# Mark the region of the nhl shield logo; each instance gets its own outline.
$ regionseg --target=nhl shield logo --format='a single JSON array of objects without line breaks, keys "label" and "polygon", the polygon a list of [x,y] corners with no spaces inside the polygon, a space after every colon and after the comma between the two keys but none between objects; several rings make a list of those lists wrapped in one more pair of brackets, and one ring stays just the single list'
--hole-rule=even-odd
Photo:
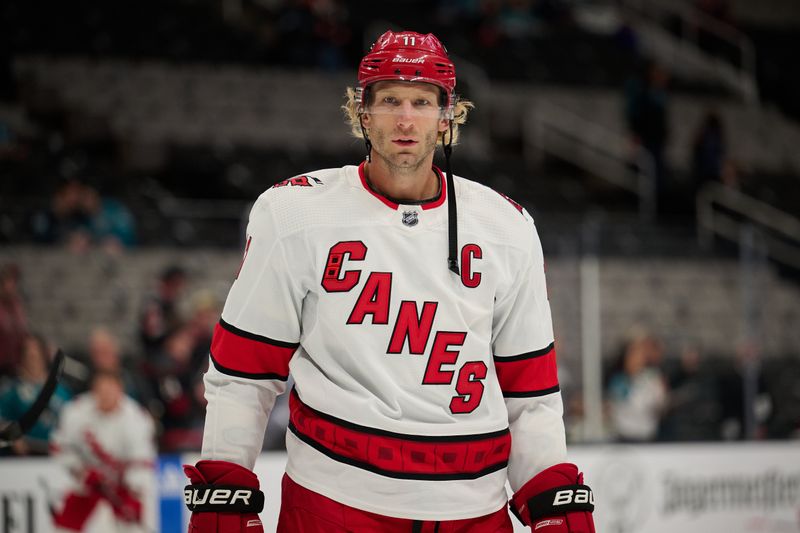
[{"label": "nhl shield logo", "polygon": [[410,227],[417,225],[418,221],[418,211],[406,211],[402,213],[402,223],[407,226]]}]

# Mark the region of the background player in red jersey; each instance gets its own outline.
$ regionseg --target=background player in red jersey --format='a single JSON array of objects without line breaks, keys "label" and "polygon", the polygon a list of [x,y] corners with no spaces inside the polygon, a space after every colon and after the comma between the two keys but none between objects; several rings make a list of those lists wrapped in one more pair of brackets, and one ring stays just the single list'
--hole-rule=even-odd
[{"label": "background player in red jersey", "polygon": [[[348,91],[347,114],[354,131],[366,142],[367,158],[361,165],[310,172],[281,182],[260,196],[249,217],[247,253],[215,331],[205,383],[208,405],[201,462],[185,470],[192,483],[186,490],[191,532],[260,531],[264,496],[251,469],[260,450],[267,418],[290,373],[296,383],[290,395],[287,472],[283,479],[279,532],[512,531],[505,485],[514,489],[510,510],[525,524],[543,533],[593,533],[593,496],[575,465],[566,462],[566,449],[552,328],[541,248],[532,218],[524,209],[488,188],[451,174],[451,148],[472,104],[455,95],[455,67],[435,35],[390,31],[381,36],[361,62],[356,89]],[[446,163],[445,174],[432,164],[437,143],[442,142]]]}]

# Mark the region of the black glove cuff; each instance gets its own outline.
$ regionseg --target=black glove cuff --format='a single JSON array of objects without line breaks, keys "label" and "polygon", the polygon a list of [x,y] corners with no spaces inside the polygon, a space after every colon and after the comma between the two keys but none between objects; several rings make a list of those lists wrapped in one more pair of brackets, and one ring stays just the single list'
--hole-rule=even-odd
[{"label": "black glove cuff", "polygon": [[594,498],[592,490],[587,485],[578,484],[561,486],[545,491],[529,499],[527,505],[531,523],[541,518],[565,514],[571,512],[581,511],[590,512],[594,511]]},{"label": "black glove cuff", "polygon": [[236,513],[259,513],[263,510],[265,498],[263,492],[257,489],[236,485],[202,484],[193,484],[185,486],[184,493],[184,501],[190,511],[195,512]]}]

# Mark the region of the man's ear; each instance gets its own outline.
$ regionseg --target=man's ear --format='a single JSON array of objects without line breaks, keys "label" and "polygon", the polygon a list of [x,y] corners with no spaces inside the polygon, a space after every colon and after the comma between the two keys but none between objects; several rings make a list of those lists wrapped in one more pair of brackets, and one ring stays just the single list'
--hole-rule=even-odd
[{"label": "man's ear", "polygon": [[369,127],[370,121],[370,115],[367,113],[363,113],[360,115],[360,119],[362,127],[365,128]]},{"label": "man's ear", "polygon": [[439,123],[439,127],[438,129],[439,133],[443,133],[449,130],[450,119],[440,119]]}]

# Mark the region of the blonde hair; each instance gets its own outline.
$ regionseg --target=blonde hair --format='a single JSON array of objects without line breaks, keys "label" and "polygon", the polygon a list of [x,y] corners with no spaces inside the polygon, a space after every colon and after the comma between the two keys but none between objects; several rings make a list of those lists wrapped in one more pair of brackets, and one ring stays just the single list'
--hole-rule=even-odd
[{"label": "blonde hair", "polygon": [[[360,117],[363,111],[359,112],[360,111],[356,96],[356,91],[353,87],[348,87],[345,94],[346,102],[341,108],[345,114],[345,118],[351,129],[351,134],[359,139],[363,138],[363,133],[361,128]],[[468,114],[475,106],[473,102],[454,96],[452,128],[452,140],[453,144],[457,144],[459,133],[459,125],[466,123]],[[450,130],[449,128],[444,132],[440,133],[438,137],[438,142],[448,142]]]}]

